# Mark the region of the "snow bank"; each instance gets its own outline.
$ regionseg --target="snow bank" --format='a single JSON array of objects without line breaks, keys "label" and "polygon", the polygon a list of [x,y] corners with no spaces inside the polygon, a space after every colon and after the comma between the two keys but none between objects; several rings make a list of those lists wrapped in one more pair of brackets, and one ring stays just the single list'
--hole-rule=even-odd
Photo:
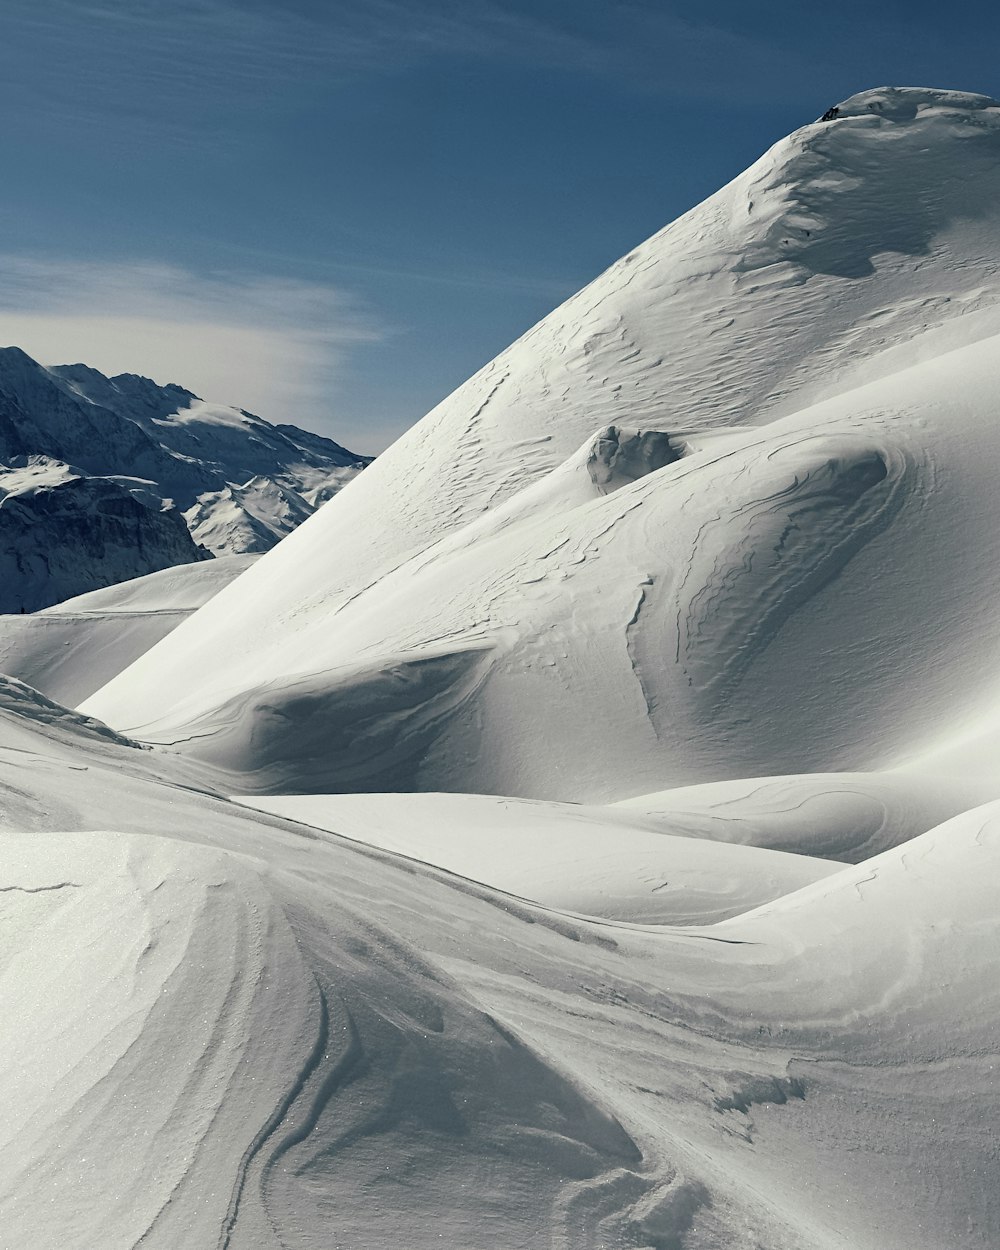
[{"label": "snow bank", "polygon": [[836,871],[838,866],[802,855],[677,837],[651,831],[624,811],[468,795],[384,795],[288,796],[242,800],[251,806],[431,864],[495,888],[564,911],[646,924],[704,924],[734,916]]}]

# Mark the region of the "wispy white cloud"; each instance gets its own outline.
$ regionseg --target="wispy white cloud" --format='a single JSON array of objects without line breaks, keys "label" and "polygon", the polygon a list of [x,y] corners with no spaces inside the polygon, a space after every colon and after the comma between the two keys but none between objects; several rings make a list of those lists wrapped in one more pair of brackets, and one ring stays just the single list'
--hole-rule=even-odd
[{"label": "wispy white cloud", "polygon": [[176,381],[206,398],[250,409],[272,420],[306,424],[350,441],[337,413],[337,384],[353,349],[381,338],[384,331],[341,292],[328,286],[223,273],[201,275],[173,266],[149,263],[91,264],[0,255],[0,342],[19,346],[44,364],[85,362],[106,373],[139,372],[162,382]]}]

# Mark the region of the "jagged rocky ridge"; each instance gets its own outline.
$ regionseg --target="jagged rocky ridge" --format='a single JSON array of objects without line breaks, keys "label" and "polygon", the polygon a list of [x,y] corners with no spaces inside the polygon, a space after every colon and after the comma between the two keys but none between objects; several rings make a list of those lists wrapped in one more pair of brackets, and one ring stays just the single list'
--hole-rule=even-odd
[{"label": "jagged rocky ridge", "polygon": [[245,411],[209,403],[181,387],[130,374],[110,378],[83,364],[45,368],[17,347],[0,349],[0,612],[33,611],[78,594],[177,565],[221,555],[260,553],[269,550],[370,462],[327,439],[289,425],[275,426]]}]

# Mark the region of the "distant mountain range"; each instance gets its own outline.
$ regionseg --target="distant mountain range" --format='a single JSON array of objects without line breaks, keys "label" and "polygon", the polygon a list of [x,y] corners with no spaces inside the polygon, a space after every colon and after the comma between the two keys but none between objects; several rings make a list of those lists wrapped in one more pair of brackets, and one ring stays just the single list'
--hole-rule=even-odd
[{"label": "distant mountain range", "polygon": [[45,368],[17,347],[0,349],[0,612],[32,611],[81,593],[159,570],[220,555],[260,553],[271,548],[371,462],[331,440],[289,425],[275,426],[243,410],[207,402],[182,387],[131,374],[108,377],[83,363]]}]

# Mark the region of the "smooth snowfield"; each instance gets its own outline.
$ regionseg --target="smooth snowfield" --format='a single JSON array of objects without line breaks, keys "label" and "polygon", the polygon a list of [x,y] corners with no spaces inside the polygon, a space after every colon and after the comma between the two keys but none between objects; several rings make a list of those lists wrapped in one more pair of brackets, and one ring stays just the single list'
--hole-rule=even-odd
[{"label": "smooth snowfield", "polygon": [[228,556],[169,569],[92,591],[33,614],[0,616],[0,671],[25,681],[63,704],[76,705],[127,667],[257,559],[256,555]]},{"label": "smooth snowfield", "polygon": [[309,795],[251,799],[249,805],[425,862],[474,880],[564,911],[642,923],[704,924],[734,916],[835,872],[838,866],[809,856],[649,832],[645,822],[622,811],[466,795]]},{"label": "smooth snowfield", "polygon": [[[9,676],[0,686],[0,1243],[40,1250],[143,1246],[143,1250],[396,1250],[994,1250],[1000,1242],[999,878],[1000,874],[1000,542],[994,472],[1000,457],[1000,103],[959,93],[887,88],[862,94],[782,141],[745,174],[614,266],[487,367],[274,549],[221,588],[208,572],[161,574],[53,609],[38,633],[0,637],[47,694]],[[170,615],[184,622],[124,666],[100,639],[127,638],[126,622]]]}]

